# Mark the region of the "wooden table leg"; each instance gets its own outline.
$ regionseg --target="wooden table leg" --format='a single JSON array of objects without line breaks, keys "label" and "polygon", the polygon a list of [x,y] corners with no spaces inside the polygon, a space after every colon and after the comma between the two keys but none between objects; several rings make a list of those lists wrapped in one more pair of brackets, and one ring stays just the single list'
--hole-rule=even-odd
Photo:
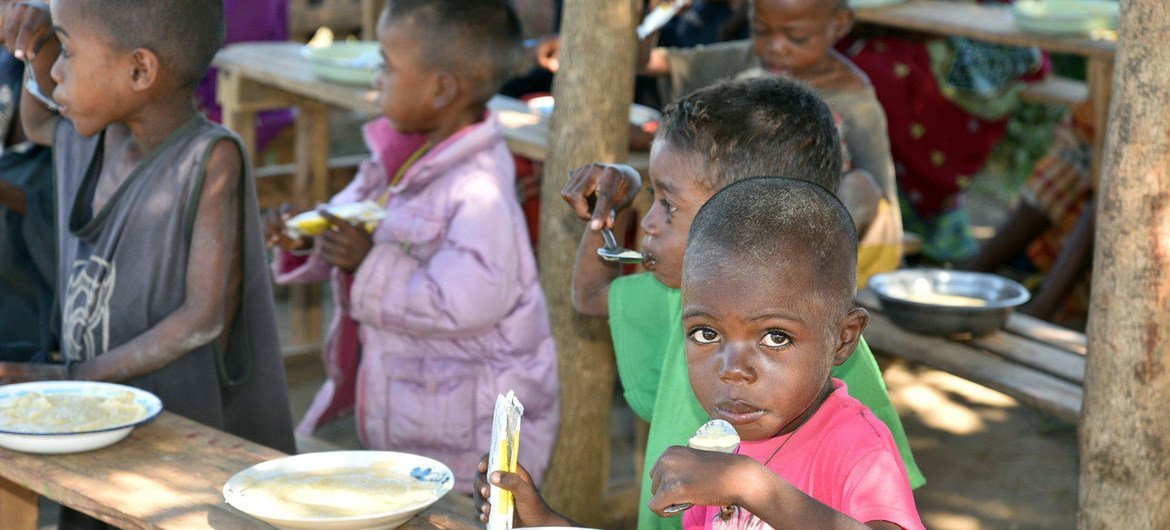
[{"label": "wooden table leg", "polygon": [[1094,183],[1099,183],[1101,166],[1107,129],[1113,74],[1113,61],[1104,59],[1089,58],[1087,62],[1087,82],[1089,90],[1089,98],[1093,107],[1094,130],[1093,147],[1093,157],[1091,174]]},{"label": "wooden table leg", "polygon": [[384,2],[377,0],[361,0],[362,24],[362,40],[376,40],[376,27]]},{"label": "wooden table leg", "polygon": [[39,513],[38,502],[38,494],[0,476],[0,529],[9,530],[37,530]]},{"label": "wooden table leg", "polygon": [[[329,199],[329,173],[328,166],[329,144],[329,115],[327,107],[315,101],[303,99],[298,101],[298,114],[295,127],[295,146],[296,168],[294,173],[293,194],[294,201],[302,209],[313,207]],[[300,347],[319,343],[322,338],[323,319],[321,286],[316,285],[290,286],[290,326],[293,344]]]}]

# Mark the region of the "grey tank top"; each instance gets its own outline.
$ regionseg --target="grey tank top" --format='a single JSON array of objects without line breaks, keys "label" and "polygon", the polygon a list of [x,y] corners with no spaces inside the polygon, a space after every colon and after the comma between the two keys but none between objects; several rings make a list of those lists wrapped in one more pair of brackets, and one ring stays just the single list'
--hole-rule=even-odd
[{"label": "grey tank top", "polygon": [[[181,306],[184,301],[190,243],[208,159],[213,146],[222,139],[239,140],[228,130],[197,115],[174,132],[132,171],[101,209],[93,213],[91,205],[102,166],[104,133],[83,138],[68,120],[61,120],[55,134],[54,167],[58,193],[59,307],[61,350],[67,362],[83,362],[112,349],[147,331]],[[226,351],[219,351],[216,339],[156,371],[123,383],[158,394],[167,410],[285,452],[295,452],[286,386],[275,321],[271,285],[265,257],[256,193],[249,173],[241,179],[243,273],[236,317],[225,329],[231,334]]]}]

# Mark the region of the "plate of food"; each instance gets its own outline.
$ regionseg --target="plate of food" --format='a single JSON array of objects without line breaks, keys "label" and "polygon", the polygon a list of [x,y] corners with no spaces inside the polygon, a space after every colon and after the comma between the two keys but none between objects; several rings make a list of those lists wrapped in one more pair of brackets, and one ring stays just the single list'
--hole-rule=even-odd
[{"label": "plate of food", "polygon": [[440,499],[452,489],[454,482],[450,469],[436,460],[407,453],[376,451],[332,451],[303,454],[267,461],[238,472],[224,484],[223,493],[226,502],[244,513],[282,529],[355,530],[391,529],[402,525],[416,514]]},{"label": "plate of food", "polygon": [[109,446],[125,438],[135,427],[151,420],[161,412],[163,406],[157,396],[139,389],[119,384],[81,381],[48,381],[7,385],[0,387],[0,447],[24,452],[50,454],[84,452]]},{"label": "plate of food", "polygon": [[1000,328],[1015,309],[1029,300],[1030,292],[1017,282],[995,274],[965,271],[924,268],[912,268],[874,275],[867,285],[878,296],[882,309],[894,324],[905,329],[923,334],[945,336],[978,336],[988,334]]},{"label": "plate of food", "polygon": [[1111,0],[1018,0],[1012,6],[1013,16],[1018,27],[1025,31],[1055,35],[1068,35],[1091,34],[1096,32],[1116,30],[1120,12],[1118,2]]}]

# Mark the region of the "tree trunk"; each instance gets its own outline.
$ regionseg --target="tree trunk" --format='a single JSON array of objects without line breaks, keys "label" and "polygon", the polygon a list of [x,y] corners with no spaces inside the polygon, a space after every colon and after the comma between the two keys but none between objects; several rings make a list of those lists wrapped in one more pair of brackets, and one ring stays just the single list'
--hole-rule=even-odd
[{"label": "tree trunk", "polygon": [[1097,236],[1090,317],[1088,329],[1089,348],[1080,431],[1081,466],[1079,528],[1170,529],[1170,370],[1170,138],[1170,49],[1166,43],[1170,21],[1164,0],[1121,0],[1120,40],[1116,59],[1112,102],[1099,190]]},{"label": "tree trunk", "polygon": [[563,8],[560,65],[553,88],[556,104],[551,124],[550,143],[542,182],[539,257],[542,285],[549,304],[552,329],[559,354],[561,386],[561,430],[548,475],[542,489],[551,506],[570,517],[601,528],[605,523],[603,502],[609,470],[609,418],[615,373],[612,346],[604,319],[578,316],[570,305],[570,285],[576,249],[585,225],[563,203],[559,193],[570,169],[595,161],[624,161],[628,155],[628,114],[632,96],[637,44],[634,37],[636,0],[566,0]]}]

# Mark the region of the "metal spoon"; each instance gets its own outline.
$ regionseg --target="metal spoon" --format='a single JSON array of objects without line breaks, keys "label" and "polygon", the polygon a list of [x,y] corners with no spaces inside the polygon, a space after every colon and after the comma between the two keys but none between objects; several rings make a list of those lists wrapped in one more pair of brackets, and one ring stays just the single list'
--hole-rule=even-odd
[{"label": "metal spoon", "polygon": [[610,229],[602,227],[601,234],[605,244],[603,247],[597,249],[597,253],[603,260],[620,263],[640,263],[645,260],[644,254],[640,252],[622,247],[617,244],[615,236]]},{"label": "metal spoon", "polygon": [[63,107],[49,96],[43,93],[35,77],[35,71],[29,59],[26,57],[24,61],[28,73],[26,85],[27,91],[50,110],[59,113],[62,111]]}]

